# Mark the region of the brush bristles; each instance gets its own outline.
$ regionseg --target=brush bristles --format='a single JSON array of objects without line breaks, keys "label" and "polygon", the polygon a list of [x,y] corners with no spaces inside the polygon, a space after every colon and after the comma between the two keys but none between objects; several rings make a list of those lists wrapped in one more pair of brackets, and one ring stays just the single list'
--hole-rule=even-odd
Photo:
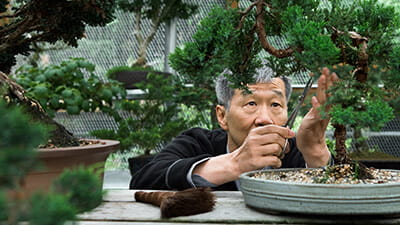
[{"label": "brush bristles", "polygon": [[202,213],[208,212],[212,210],[215,204],[215,197],[210,188],[201,187],[199,188],[192,188],[181,191],[173,192],[159,191],[153,192],[149,192],[139,191],[135,192],[135,197],[136,201],[140,202],[149,203],[160,207],[161,213],[161,218],[167,218],[181,216],[187,216]]},{"label": "brush bristles", "polygon": [[161,215],[163,218],[167,218],[181,216],[187,216],[202,213],[208,212],[213,210],[215,203],[215,197],[210,188],[200,187],[202,188],[193,188],[182,191],[177,192],[173,195],[168,197],[162,202],[160,207],[161,211]]},{"label": "brush bristles", "polygon": [[166,198],[171,196],[175,194],[175,192],[163,192],[159,191],[155,192],[150,192],[138,191],[136,192],[135,193],[135,198],[137,202],[141,202],[148,203],[152,204],[156,206],[160,206],[163,200],[167,199]]}]

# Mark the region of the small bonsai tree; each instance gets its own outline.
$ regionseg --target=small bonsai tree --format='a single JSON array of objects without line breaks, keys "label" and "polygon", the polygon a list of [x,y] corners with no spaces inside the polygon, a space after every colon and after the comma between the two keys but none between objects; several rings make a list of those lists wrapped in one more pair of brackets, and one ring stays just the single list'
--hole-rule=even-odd
[{"label": "small bonsai tree", "polygon": [[[133,64],[128,66],[144,67],[147,66],[147,52],[149,44],[151,43],[160,27],[163,23],[167,23],[171,21],[175,18],[186,19],[195,13],[197,9],[197,5],[185,2],[181,0],[158,0],[154,1],[132,0],[116,0],[118,8],[126,12],[134,13],[135,17],[134,26],[132,30],[138,45],[138,51],[136,60],[134,60]],[[150,23],[150,30],[143,29],[143,20],[147,19]]]},{"label": "small bonsai tree", "polygon": [[78,140],[68,131],[62,126],[49,117],[37,101],[25,94],[26,92],[22,87],[18,85],[8,76],[12,67],[16,62],[15,56],[18,54],[28,55],[31,51],[31,45],[36,42],[41,42],[54,43],[58,41],[63,41],[71,46],[77,46],[77,41],[84,36],[85,26],[88,25],[95,26],[99,25],[102,26],[113,20],[114,4],[114,0],[94,1],[80,1],[76,0],[70,1],[65,0],[59,1],[23,0],[10,2],[10,1],[0,1],[0,83],[8,89],[5,94],[8,102],[24,106],[29,114],[36,120],[41,121],[54,127],[50,137],[52,143],[59,146],[78,145]]},{"label": "small bonsai tree", "polygon": [[353,1],[339,0],[275,1],[255,0],[243,9],[214,9],[202,23],[194,37],[195,41],[177,50],[171,58],[173,68],[181,74],[191,80],[200,81],[197,85],[210,85],[213,78],[222,72],[222,68],[228,68],[234,73],[227,75],[236,87],[245,88],[244,84],[251,82],[251,74],[255,67],[259,66],[259,55],[262,50],[267,53],[266,62],[279,76],[300,74],[306,72],[312,72],[318,76],[320,68],[326,66],[338,74],[341,80],[329,91],[331,98],[327,104],[333,105],[328,114],[335,129],[336,149],[336,162],[341,163],[348,163],[345,141],[347,124],[360,128],[365,127],[378,129],[393,117],[393,112],[386,101],[394,94],[389,90],[398,90],[400,85],[400,61],[399,30],[400,26],[399,15],[393,7],[381,4],[376,0],[357,0]]}]

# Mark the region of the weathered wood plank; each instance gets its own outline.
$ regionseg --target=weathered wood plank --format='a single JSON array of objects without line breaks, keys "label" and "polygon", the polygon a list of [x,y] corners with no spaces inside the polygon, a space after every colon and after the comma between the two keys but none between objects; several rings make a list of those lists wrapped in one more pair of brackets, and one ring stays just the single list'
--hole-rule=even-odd
[{"label": "weathered wood plank", "polygon": [[[107,190],[105,195],[104,197],[104,201],[108,202],[109,201],[135,201],[134,196],[134,192],[135,194],[136,190]],[[216,191],[214,193],[218,199],[225,201],[243,201],[242,193],[239,191]],[[152,190],[143,190],[146,191],[154,191]]]},{"label": "weathered wood plank", "polygon": [[239,224],[337,224],[400,224],[400,218],[370,217],[365,216],[361,217],[308,216],[280,214],[266,213],[260,212],[246,206],[243,199],[241,192],[215,192],[217,199],[216,208],[211,212],[190,216],[167,219],[161,219],[159,208],[151,205],[134,201],[134,190],[110,190],[105,197],[104,203],[92,211],[78,216],[81,220],[81,225],[88,225],[107,224],[111,225],[130,224],[144,224],[148,223],[155,224],[189,224],[193,223],[200,224],[227,224],[225,223]]}]

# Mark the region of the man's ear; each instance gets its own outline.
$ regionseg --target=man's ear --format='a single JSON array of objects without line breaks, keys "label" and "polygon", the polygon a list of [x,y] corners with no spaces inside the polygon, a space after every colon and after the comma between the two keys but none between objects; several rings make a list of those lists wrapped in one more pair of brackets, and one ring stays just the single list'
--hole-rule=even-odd
[{"label": "man's ear", "polygon": [[218,122],[221,128],[225,130],[228,130],[228,128],[226,116],[226,110],[225,106],[221,105],[217,105],[216,108],[216,114]]}]

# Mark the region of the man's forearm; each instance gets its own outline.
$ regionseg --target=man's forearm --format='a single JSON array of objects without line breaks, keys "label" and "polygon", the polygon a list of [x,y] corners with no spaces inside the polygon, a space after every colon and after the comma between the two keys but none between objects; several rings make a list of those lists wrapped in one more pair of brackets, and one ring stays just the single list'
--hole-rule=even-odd
[{"label": "man's forearm", "polygon": [[199,165],[194,169],[193,174],[197,174],[207,180],[207,181],[216,185],[220,185],[232,181],[237,180],[240,174],[236,165],[232,161],[231,154],[226,154],[215,157],[211,157],[208,161],[204,162]]}]

